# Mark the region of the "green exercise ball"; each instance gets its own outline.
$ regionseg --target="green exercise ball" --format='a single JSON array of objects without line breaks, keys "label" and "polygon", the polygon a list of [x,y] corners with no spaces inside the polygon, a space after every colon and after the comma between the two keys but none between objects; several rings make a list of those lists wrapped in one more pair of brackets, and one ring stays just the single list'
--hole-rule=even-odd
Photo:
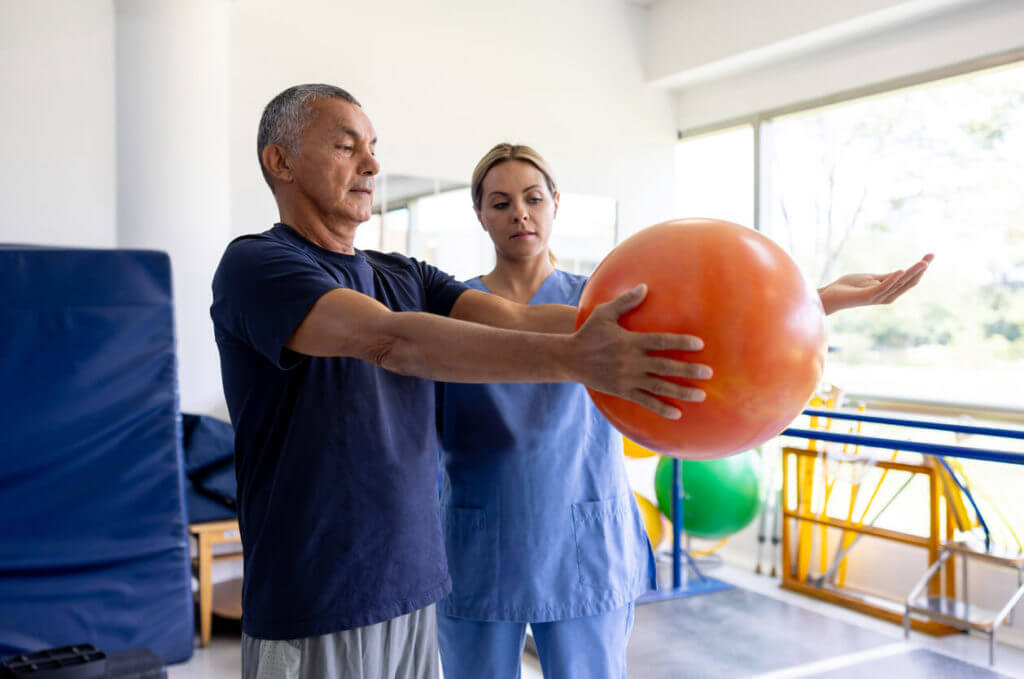
[{"label": "green exercise ball", "polygon": [[[713,460],[679,460],[682,466],[684,530],[694,537],[716,539],[730,535],[744,528],[756,517],[761,507],[760,478],[760,458],[754,450],[739,455]],[[671,519],[672,458],[664,457],[658,463],[655,476],[656,493],[659,509]]]}]

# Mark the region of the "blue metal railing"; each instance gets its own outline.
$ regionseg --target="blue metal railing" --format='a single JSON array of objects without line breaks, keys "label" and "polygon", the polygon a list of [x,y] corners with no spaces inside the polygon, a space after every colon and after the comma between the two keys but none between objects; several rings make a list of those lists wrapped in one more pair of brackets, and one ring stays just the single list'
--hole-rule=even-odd
[{"label": "blue metal railing", "polygon": [[[789,427],[779,435],[815,440],[858,445],[868,448],[875,448],[1013,464],[1024,464],[1024,453],[956,445],[927,443],[891,438],[798,427]],[[868,414],[864,412],[839,410],[805,409],[803,415],[835,419],[993,437],[1024,440],[1024,429],[1005,427],[998,427],[910,418],[900,418]],[[707,579],[699,571],[689,555],[681,547],[681,535],[684,530],[682,518],[682,485],[681,464],[679,460],[673,460],[672,479],[673,539],[672,555],[673,559],[673,591],[681,591],[681,573],[684,560],[688,562],[700,579]]]},{"label": "blue metal railing", "polygon": [[802,414],[807,415],[843,420],[852,420],[861,422],[913,427],[920,429],[936,430],[967,434],[991,436],[1024,440],[1024,429],[1012,428],[1001,428],[961,423],[944,422],[915,418],[899,418],[867,414],[863,412],[844,410],[805,409]]},{"label": "blue metal railing", "polygon": [[[917,442],[891,438],[789,426],[781,435],[815,440],[858,445],[866,447],[915,452],[924,454],[1017,464],[1024,464],[1024,453],[956,445]],[[984,426],[955,422],[945,422],[913,418],[900,418],[869,414],[862,412],[837,410],[808,409],[803,411],[804,415],[835,419],[957,433],[1024,440],[1024,430],[1017,428]]]}]

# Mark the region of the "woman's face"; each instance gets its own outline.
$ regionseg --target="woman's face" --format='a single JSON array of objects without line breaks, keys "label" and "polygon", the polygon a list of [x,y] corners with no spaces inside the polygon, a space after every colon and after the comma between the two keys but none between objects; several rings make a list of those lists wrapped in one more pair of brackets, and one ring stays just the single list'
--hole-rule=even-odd
[{"label": "woman's face", "polygon": [[481,206],[477,213],[479,221],[492,240],[499,255],[509,259],[522,260],[540,256],[547,257],[548,246],[552,225],[558,207],[558,194],[551,194],[546,180],[542,172],[529,162],[518,160],[509,160],[492,167],[485,176],[482,183],[482,199]]}]

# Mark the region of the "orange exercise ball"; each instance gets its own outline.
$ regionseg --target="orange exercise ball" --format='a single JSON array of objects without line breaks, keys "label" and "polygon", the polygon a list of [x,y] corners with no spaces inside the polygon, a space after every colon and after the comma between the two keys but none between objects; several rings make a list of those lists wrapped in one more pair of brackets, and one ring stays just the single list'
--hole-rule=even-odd
[{"label": "orange exercise ball", "polygon": [[797,266],[778,244],[751,229],[725,221],[706,219],[683,219],[658,224],[634,234],[612,250],[592,274],[581,295],[575,326],[581,326],[597,306],[645,282],[649,291],[642,305],[619,318],[622,326],[633,331],[685,333],[703,338],[705,348],[696,352],[666,352],[670,356],[711,366],[715,374],[708,380],[672,379],[705,390],[707,399],[700,403],[664,399],[683,411],[680,420],[666,419],[631,401],[589,390],[597,407],[628,439],[660,453],[686,459],[712,459],[746,451],[777,435],[800,413],[820,381],[826,349],[824,314],[818,293],[807,284]]}]

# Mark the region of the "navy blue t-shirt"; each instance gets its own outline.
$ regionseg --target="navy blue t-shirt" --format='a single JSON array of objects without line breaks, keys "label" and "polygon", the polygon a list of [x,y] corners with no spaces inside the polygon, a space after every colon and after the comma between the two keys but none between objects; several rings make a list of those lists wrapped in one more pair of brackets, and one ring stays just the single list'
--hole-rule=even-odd
[{"label": "navy blue t-shirt", "polygon": [[227,403],[235,429],[239,519],[244,551],[243,630],[252,637],[274,639],[310,637],[387,620],[440,600],[451,588],[441,535],[436,480],[437,463],[433,382],[392,373],[357,359],[305,357],[283,346],[319,297],[335,288],[348,288],[373,297],[393,311],[425,311],[446,316],[466,287],[433,266],[399,255],[364,251],[347,256],[320,248],[281,223],[265,233],[238,238],[229,245],[214,276],[212,313]]}]

